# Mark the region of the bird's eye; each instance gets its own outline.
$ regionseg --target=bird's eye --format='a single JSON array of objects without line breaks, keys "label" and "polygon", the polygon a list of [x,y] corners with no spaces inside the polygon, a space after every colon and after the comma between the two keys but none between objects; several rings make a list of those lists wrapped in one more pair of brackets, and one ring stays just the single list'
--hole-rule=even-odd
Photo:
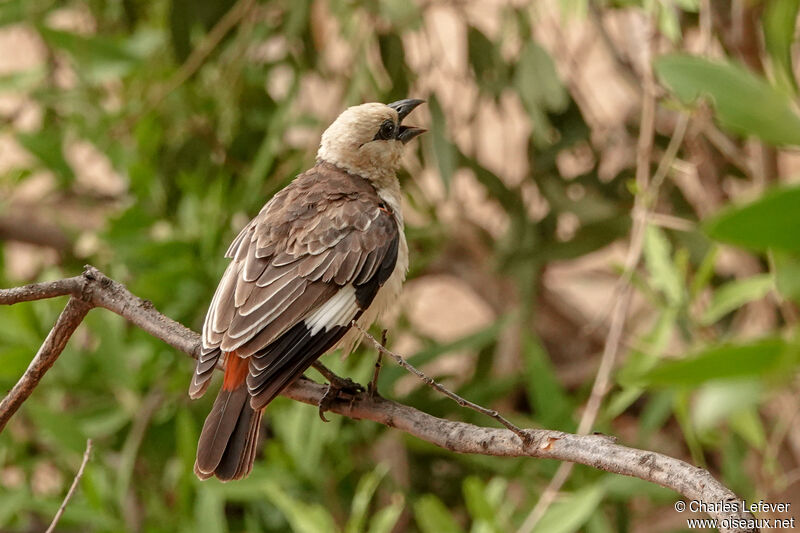
[{"label": "bird's eye", "polygon": [[395,124],[390,120],[388,120],[383,122],[378,133],[378,137],[381,139],[386,140],[394,138],[395,130]]}]

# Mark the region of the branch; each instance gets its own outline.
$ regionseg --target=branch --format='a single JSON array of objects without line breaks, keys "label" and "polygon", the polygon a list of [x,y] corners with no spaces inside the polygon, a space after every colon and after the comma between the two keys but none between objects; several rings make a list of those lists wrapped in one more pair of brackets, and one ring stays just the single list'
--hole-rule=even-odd
[{"label": "branch", "polygon": [[20,380],[0,403],[0,432],[4,427],[10,418],[30,395],[43,376],[54,363],[63,350],[68,340],[92,306],[81,300],[71,297],[52,329]]},{"label": "branch", "polygon": [[[440,447],[457,453],[512,457],[537,457],[578,463],[613,473],[636,477],[671,489],[681,494],[685,499],[706,502],[710,509],[719,509],[708,514],[721,521],[727,519],[754,520],[752,515],[732,505],[724,506],[718,502],[737,502],[741,500],[707,471],[666,455],[616,444],[615,438],[599,435],[578,435],[542,429],[519,430],[523,436],[510,429],[491,428],[439,418],[405,405],[364,392],[347,399],[336,398],[329,404],[329,411],[355,419],[370,420],[402,431]],[[136,297],[121,284],[110,279],[93,267],[87,266],[82,276],[16,288],[0,290],[0,305],[67,295],[72,297],[31,364],[35,366],[37,359],[46,358],[49,364],[33,372],[29,369],[0,405],[0,430],[33,389],[63,348],[68,338],[91,307],[103,307],[126,318],[155,337],[196,358],[201,344],[200,335],[156,311],[150,302]],[[324,386],[302,377],[281,393],[287,398],[317,406],[327,390]],[[757,529],[722,529],[726,532],[751,532]],[[19,389],[27,391],[24,397],[14,394]],[[383,353],[396,356],[384,348]]]},{"label": "branch", "polygon": [[80,466],[66,495],[52,521],[45,533],[53,533],[68,504],[75,492],[91,454],[92,446],[92,440],[87,438],[86,448]]}]

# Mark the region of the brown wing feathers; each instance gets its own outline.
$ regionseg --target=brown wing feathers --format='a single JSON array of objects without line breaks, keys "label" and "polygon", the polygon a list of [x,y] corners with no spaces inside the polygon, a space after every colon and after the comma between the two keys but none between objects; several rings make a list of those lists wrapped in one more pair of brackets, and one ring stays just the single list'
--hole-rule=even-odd
[{"label": "brown wing feathers", "polygon": [[[391,213],[384,209],[380,198],[368,182],[326,163],[321,163],[301,176],[274,197],[235,239],[225,255],[233,259],[224,274],[210,306],[203,329],[203,347],[190,388],[190,395],[196,398],[205,392],[217,361],[223,352],[230,352],[228,365],[235,364],[237,375],[241,372],[240,361],[247,370],[240,380],[230,381],[226,370],[226,380],[204,427],[199,445],[196,470],[201,478],[215,475],[221,479],[239,478],[249,473],[255,452],[255,444],[262,408],[344,336],[350,325],[370,304],[395,267],[398,252],[399,228]],[[342,306],[325,311],[348,284],[355,295],[355,303],[341,295]],[[315,328],[307,327],[305,320],[321,309]]]}]

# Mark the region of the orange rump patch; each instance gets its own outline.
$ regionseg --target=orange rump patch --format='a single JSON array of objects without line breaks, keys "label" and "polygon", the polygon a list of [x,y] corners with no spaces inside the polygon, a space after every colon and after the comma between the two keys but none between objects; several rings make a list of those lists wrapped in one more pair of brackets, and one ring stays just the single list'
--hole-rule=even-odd
[{"label": "orange rump patch", "polygon": [[248,374],[248,369],[249,363],[247,359],[239,357],[236,352],[226,353],[226,363],[222,390],[231,390],[235,389],[244,383]]}]

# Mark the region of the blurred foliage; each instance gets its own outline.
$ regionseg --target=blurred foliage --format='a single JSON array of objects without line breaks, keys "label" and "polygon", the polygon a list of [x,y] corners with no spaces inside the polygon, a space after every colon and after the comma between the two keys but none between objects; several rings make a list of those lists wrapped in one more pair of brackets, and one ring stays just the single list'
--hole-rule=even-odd
[{"label": "blurred foliage", "polygon": [[[410,97],[427,98],[430,133],[415,143],[409,167],[435,173],[445,199],[433,200],[418,176],[402,172],[410,209],[411,279],[444,273],[467,279],[475,292],[495,302],[492,323],[460,339],[444,342],[414,330],[412,317],[400,317],[390,337],[414,336],[419,350],[406,354],[414,365],[434,363],[461,352],[465,371],[437,375],[474,402],[498,407],[519,425],[575,431],[591,386],[602,345],[587,315],[567,317],[556,331],[543,320],[557,311],[547,273],[613,249],[630,234],[635,187],[633,156],[603,175],[611,129],[634,152],[641,108],[609,125],[591,119],[585,94],[594,88],[570,78],[570,59],[543,39],[541,7],[499,4],[494,30],[459,2],[439,8],[431,2],[259,1],[115,0],[105,1],[1,0],[0,30],[26,31],[44,59],[33,67],[0,74],[0,94],[35,112],[36,120],[23,122],[2,107],[0,129],[30,156],[0,173],[0,215],[21,209],[56,223],[77,245],[32,273],[30,280],[73,276],[89,261],[171,317],[197,330],[225,263],[222,255],[236,232],[268,198],[313,162],[317,135],[345,105]],[[800,301],[800,192],[777,162],[781,148],[800,146],[794,54],[797,0],[771,0],[749,3],[742,16],[758,36],[754,50],[730,38],[734,7],[713,1],[713,13],[702,13],[697,0],[671,2],[564,0],[557,26],[603,25],[606,19],[630,13],[653,22],[670,53],[654,59],[652,69],[665,90],[659,101],[659,117],[691,114],[690,130],[651,209],[683,224],[660,224],[655,216],[644,237],[642,265],[631,276],[639,302],[596,430],[621,436],[622,441],[704,464],[744,498],[791,502],[789,471],[800,467],[784,441],[792,416],[773,408],[781,398],[797,398],[797,305]],[[199,482],[192,473],[196,440],[214,394],[194,403],[186,395],[192,361],[109,312],[94,310],[40,386],[0,437],[0,527],[5,531],[40,531],[57,510],[89,436],[95,441],[95,453],[59,527],[64,531],[496,532],[512,531],[522,523],[559,465],[549,461],[455,455],[374,424],[335,417],[323,425],[314,408],[279,398],[267,411],[263,450],[249,479],[235,483]],[[549,508],[535,530],[549,533],[627,531],[660,509],[670,514],[675,495],[656,485],[576,467],[561,498]],[[460,139],[482,109],[497,109],[510,99],[517,103],[528,131],[522,181],[504,175]],[[62,300],[0,308],[0,385],[10,389],[53,324]],[[446,9],[462,27],[467,75],[433,83],[416,47],[434,45],[436,10]],[[505,222],[495,234],[464,214],[454,223],[441,216],[440,204],[453,198],[457,176],[466,173]],[[438,416],[490,423],[422,387],[400,387],[404,372],[386,365],[379,384],[386,395]],[[89,142],[121,177],[122,189],[94,188],[82,178],[69,154],[77,141]],[[335,370],[365,383],[371,374],[374,354],[365,348],[345,362],[328,359]],[[642,67],[612,40],[602,41],[632,84],[639,102]],[[711,17],[718,56],[700,56],[683,41],[701,31],[702,17]],[[44,177],[52,184],[33,206],[13,195]],[[11,276],[11,247],[1,247],[0,282],[6,287],[28,281]],[[652,170],[670,142],[673,128],[657,122]],[[693,165],[700,199],[678,177]],[[566,173],[563,157],[589,159],[579,172]],[[591,336],[582,353],[569,353],[570,340]],[[619,272],[620,254],[601,256]],[[591,369],[568,381],[565,375],[579,367]],[[447,61],[431,52],[431,64]]]}]

